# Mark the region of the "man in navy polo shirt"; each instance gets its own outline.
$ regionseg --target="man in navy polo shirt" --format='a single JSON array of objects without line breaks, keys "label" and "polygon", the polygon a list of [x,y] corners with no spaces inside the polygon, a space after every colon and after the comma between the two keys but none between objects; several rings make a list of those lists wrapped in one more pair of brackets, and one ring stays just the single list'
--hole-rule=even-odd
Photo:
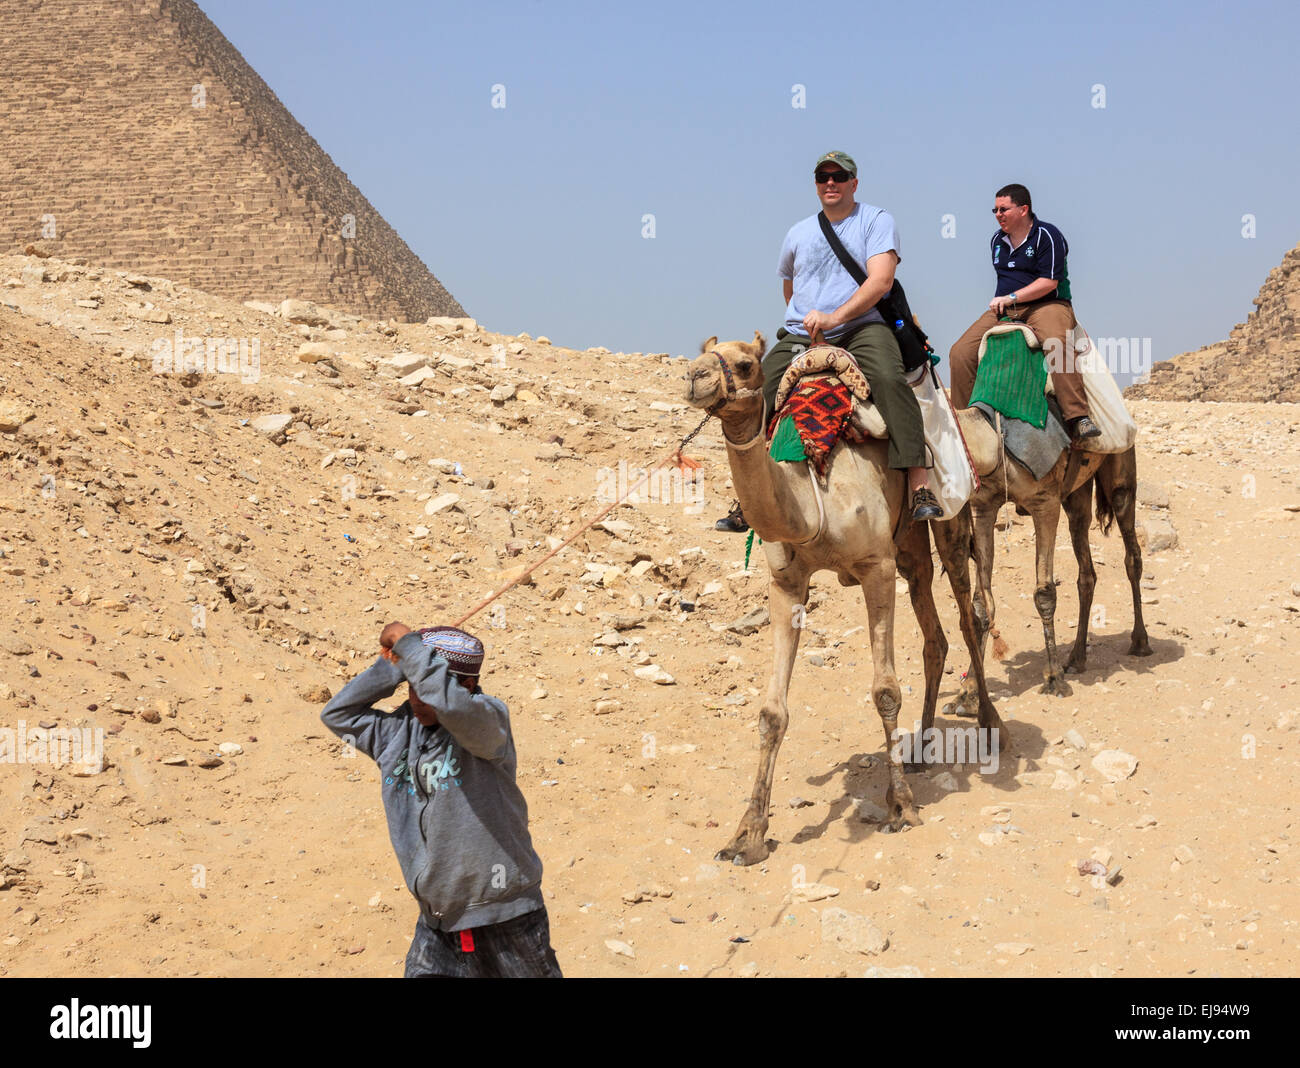
[{"label": "man in navy polo shirt", "polygon": [[950,349],[952,399],[955,409],[968,407],[975,380],[979,345],[984,333],[1004,317],[1026,323],[1037,335],[1051,371],[1054,389],[1071,434],[1077,440],[1101,435],[1090,419],[1081,375],[1074,366],[1074,319],[1066,260],[1069,246],[1059,229],[1033,215],[1030,193],[1022,184],[1010,184],[997,191],[993,210],[1000,227],[991,239],[990,248],[998,285],[987,310]]}]

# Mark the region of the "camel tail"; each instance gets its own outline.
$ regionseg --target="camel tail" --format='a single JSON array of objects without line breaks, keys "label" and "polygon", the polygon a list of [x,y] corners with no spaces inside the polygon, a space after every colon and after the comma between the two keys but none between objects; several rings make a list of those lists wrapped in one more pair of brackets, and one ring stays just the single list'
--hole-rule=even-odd
[{"label": "camel tail", "polygon": [[996,659],[1001,660],[1005,658],[1009,651],[1009,647],[1006,641],[1002,637],[998,629],[995,626],[990,632],[993,639],[993,654]]},{"label": "camel tail", "polygon": [[1100,477],[1095,477],[1094,481],[1095,489],[1095,508],[1097,520],[1102,534],[1107,536],[1115,520],[1115,511],[1113,503],[1107,494]]}]

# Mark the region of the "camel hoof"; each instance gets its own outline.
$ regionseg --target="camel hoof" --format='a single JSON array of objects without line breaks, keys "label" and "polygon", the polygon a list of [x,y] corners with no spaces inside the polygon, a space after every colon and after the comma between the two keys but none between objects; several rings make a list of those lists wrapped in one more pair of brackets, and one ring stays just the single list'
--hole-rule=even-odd
[{"label": "camel hoof", "polygon": [[1145,657],[1153,655],[1153,651],[1148,642],[1144,639],[1140,642],[1133,640],[1128,651],[1128,655]]},{"label": "camel hoof", "polygon": [[1043,695],[1055,696],[1059,697],[1070,696],[1072,692],[1071,688],[1061,676],[1048,676],[1043,685],[1038,692]]},{"label": "camel hoof", "polygon": [[962,695],[943,706],[943,715],[963,718],[973,718],[978,714],[967,701],[966,695]]},{"label": "camel hoof", "polygon": [[751,866],[768,858],[770,851],[768,845],[764,842],[757,845],[744,848],[735,845],[731,845],[718,852],[713,859],[723,862],[729,861],[736,866]]},{"label": "camel hoof", "polygon": [[1082,661],[1076,662],[1072,660],[1066,664],[1064,670],[1065,674],[1081,674],[1085,671],[1086,661]]},{"label": "camel hoof", "polygon": [[922,825],[922,820],[914,807],[909,806],[892,819],[889,826],[895,834]]}]

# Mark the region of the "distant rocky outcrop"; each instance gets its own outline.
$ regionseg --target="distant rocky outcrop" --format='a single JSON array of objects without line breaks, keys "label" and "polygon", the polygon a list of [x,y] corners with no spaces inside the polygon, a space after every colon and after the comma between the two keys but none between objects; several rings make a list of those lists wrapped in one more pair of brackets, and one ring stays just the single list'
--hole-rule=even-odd
[{"label": "distant rocky outcrop", "polygon": [[1270,272],[1253,303],[1257,306],[1244,323],[1235,326],[1227,340],[1155,364],[1147,383],[1131,385],[1125,392],[1126,397],[1159,400],[1248,401],[1300,402],[1300,332],[1296,331],[1300,313],[1300,246],[1287,253],[1281,264]]},{"label": "distant rocky outcrop", "polygon": [[294,295],[366,317],[421,321],[431,316],[464,316],[462,308],[192,0],[15,0],[0,5],[0,61],[5,89],[0,98],[4,148],[0,153],[0,188],[5,189],[5,209],[0,218],[0,250],[48,255],[163,276],[224,297],[277,301]]}]

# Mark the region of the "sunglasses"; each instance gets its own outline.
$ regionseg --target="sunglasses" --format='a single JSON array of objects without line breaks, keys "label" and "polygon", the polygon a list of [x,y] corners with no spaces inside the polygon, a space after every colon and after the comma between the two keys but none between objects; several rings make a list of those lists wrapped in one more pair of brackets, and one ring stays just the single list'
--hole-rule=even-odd
[{"label": "sunglasses", "polygon": [[1000,215],[1012,212],[1018,207],[1022,207],[1019,204],[1008,208],[995,207],[991,209],[992,213],[996,215]]},{"label": "sunglasses", "polygon": [[833,181],[838,184],[842,184],[852,180],[855,176],[848,172],[843,170],[831,172],[815,172],[815,180],[817,184],[824,184],[829,181]]}]

